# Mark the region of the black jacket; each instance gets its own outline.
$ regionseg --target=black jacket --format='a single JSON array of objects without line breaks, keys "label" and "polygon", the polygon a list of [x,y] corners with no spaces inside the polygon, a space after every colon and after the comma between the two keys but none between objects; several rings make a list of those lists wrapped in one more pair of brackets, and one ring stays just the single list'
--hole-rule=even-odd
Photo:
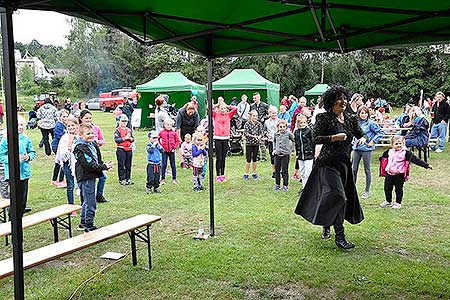
[{"label": "black jacket", "polygon": [[294,131],[295,146],[296,150],[296,154],[299,160],[310,160],[314,159],[314,149],[315,147],[312,140],[312,132],[310,128],[307,127],[303,129],[299,128]]},{"label": "black jacket", "polygon": [[75,169],[75,173],[77,182],[85,180],[98,178],[104,175],[102,171],[107,170],[107,166],[103,163],[99,147],[95,143],[94,145],[96,149],[98,158],[97,162],[95,161],[91,152],[87,144],[77,144],[75,147],[73,152],[76,159]]},{"label": "black jacket", "polygon": [[431,111],[434,112],[433,124],[437,124],[441,122],[443,120],[448,123],[450,116],[450,107],[448,103],[444,100],[443,101],[439,103],[439,107],[437,101],[432,107]]},{"label": "black jacket", "polygon": [[181,129],[180,136],[180,137],[182,141],[184,140],[184,136],[188,133],[192,135],[195,131],[196,129],[199,125],[200,120],[199,115],[196,111],[194,114],[190,116],[188,115],[185,108],[181,108],[178,112],[176,119],[176,129]]}]

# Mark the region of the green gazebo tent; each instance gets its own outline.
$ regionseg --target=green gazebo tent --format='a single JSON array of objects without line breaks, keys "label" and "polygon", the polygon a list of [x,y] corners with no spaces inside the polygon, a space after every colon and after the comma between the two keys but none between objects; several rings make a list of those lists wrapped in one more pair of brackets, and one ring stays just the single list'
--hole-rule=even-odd
[{"label": "green gazebo tent", "polygon": [[308,100],[309,103],[311,100],[320,96],[330,87],[328,84],[317,84],[310,89],[306,91],[305,92],[305,96]]},{"label": "green gazebo tent", "polygon": [[142,109],[141,120],[141,127],[151,128],[154,123],[153,119],[149,118],[150,113],[154,112],[154,99],[160,94],[166,94],[170,96],[169,104],[175,103],[176,108],[180,108],[189,101],[191,96],[195,95],[197,98],[200,117],[205,117],[206,89],[204,85],[201,85],[194,82],[185,77],[181,72],[163,72],[154,79],[136,87],[141,96],[138,103],[138,107]]},{"label": "green gazebo tent", "polygon": [[259,92],[261,95],[261,100],[275,106],[279,107],[279,95],[280,85],[272,82],[263,77],[254,70],[252,69],[235,69],[229,74],[213,83],[213,95],[215,99],[219,96],[223,96],[229,104],[232,97],[236,97],[240,100],[241,95],[245,93],[251,101],[253,92]]}]

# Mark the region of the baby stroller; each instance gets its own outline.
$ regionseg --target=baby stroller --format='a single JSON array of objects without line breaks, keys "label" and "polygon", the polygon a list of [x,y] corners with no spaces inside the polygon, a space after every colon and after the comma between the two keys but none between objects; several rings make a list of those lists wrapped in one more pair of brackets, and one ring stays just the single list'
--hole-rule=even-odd
[{"label": "baby stroller", "polygon": [[243,129],[237,129],[237,128],[232,122],[230,130],[230,145],[228,155],[230,156],[234,154],[237,154],[241,156],[244,154],[243,133]]},{"label": "baby stroller", "polygon": [[26,129],[33,129],[37,127],[38,123],[37,120],[38,122],[37,116],[35,111],[31,111],[28,113],[29,119],[28,123],[27,121]]}]

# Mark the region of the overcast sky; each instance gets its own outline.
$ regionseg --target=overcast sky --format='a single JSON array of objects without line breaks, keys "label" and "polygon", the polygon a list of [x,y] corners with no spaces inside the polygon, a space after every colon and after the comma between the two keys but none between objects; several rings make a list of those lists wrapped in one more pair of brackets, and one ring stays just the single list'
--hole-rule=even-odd
[{"label": "overcast sky", "polygon": [[69,17],[60,13],[38,11],[24,10],[19,10],[13,15],[14,37],[15,41],[19,42],[28,43],[35,38],[39,43],[47,45],[51,44],[53,45],[64,46],[67,42],[66,36],[69,34],[70,26],[67,20]]}]

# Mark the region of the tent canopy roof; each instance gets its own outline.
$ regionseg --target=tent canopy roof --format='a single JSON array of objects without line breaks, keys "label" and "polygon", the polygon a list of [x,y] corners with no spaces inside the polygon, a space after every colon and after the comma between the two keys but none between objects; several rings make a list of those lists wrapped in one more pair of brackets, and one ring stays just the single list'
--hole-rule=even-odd
[{"label": "tent canopy roof", "polygon": [[418,44],[434,44],[450,41],[450,2],[441,0],[411,0],[407,1],[377,0],[370,1],[350,0],[219,0],[212,1],[200,0],[175,0],[171,1],[155,0],[135,0],[131,1],[115,0],[16,0],[14,1],[0,1],[0,5],[12,5],[14,10],[18,8],[39,10],[54,11],[115,27],[144,44],[167,43],[211,58],[237,55],[279,53],[306,51],[320,51],[347,52],[370,47]]},{"label": "tent canopy roof", "polygon": [[204,85],[201,85],[194,82],[185,77],[181,72],[163,72],[154,79],[148,82],[141,85],[137,85],[137,92],[158,92],[179,91],[204,90],[206,89]]},{"label": "tent canopy roof", "polygon": [[318,96],[322,95],[325,91],[329,89],[331,87],[327,84],[317,84],[310,89],[306,91],[305,90],[305,95],[308,96]]},{"label": "tent canopy roof", "polygon": [[263,77],[253,69],[236,69],[224,77],[214,82],[213,83],[213,90],[234,90],[257,89],[273,89],[278,90],[280,89],[280,85],[272,82]]}]

